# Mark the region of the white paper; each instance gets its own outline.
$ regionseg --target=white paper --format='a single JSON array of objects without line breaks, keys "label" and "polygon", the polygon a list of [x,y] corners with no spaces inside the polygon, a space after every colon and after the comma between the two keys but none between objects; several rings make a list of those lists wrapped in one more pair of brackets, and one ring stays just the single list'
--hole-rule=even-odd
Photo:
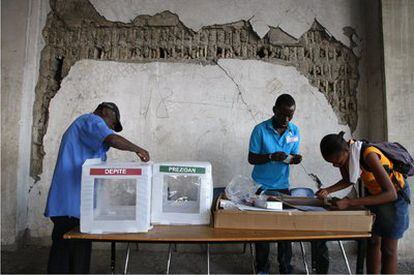
[{"label": "white paper", "polygon": [[[285,211],[287,210],[279,209],[269,209],[256,207],[239,204],[236,204],[237,208],[242,211],[263,211],[276,212]],[[289,211],[291,211],[290,209]]]}]

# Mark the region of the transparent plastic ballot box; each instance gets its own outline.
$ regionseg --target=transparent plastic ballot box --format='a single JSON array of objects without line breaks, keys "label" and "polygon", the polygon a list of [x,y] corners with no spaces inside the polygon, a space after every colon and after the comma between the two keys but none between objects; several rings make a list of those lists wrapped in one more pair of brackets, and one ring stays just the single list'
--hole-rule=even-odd
[{"label": "transparent plastic ballot box", "polygon": [[213,192],[212,169],[210,162],[166,162],[164,163],[156,163],[153,167],[153,175],[151,220],[153,224],[210,224],[210,210],[212,202]]},{"label": "transparent plastic ballot box", "polygon": [[81,204],[80,231],[84,233],[120,233],[147,232],[151,227],[150,221],[152,165],[132,162],[125,163],[107,162],[103,162],[99,159],[90,159],[85,162],[82,169]]}]

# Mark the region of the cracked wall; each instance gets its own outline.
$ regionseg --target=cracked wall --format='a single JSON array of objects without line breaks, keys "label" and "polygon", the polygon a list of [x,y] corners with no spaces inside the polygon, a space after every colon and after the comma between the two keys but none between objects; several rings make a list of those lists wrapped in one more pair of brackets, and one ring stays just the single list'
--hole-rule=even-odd
[{"label": "cracked wall", "polygon": [[[318,145],[321,138],[334,129],[349,132],[349,127],[345,125],[338,125],[337,117],[324,95],[311,85],[306,77],[293,67],[253,60],[219,59],[216,65],[212,66],[190,63],[155,62],[141,63],[113,62],[102,62],[94,60],[82,60],[76,63],[62,82],[61,88],[51,102],[49,126],[44,141],[45,146],[44,171],[29,195],[30,231],[31,236],[43,236],[50,232],[50,223],[42,216],[58,153],[61,136],[77,116],[92,111],[99,102],[113,100],[118,104],[124,129],[120,134],[149,151],[154,162],[167,161],[185,161],[192,160],[209,161],[213,168],[213,180],[215,188],[226,186],[232,177],[239,174],[249,176],[253,167],[247,162],[249,135],[256,124],[271,117],[274,100],[282,91],[289,90],[296,101],[298,110],[294,117],[294,123],[300,128],[302,138],[301,151],[304,156],[303,164],[308,170],[319,174],[324,182],[337,182],[338,171],[329,167],[330,165],[321,158]],[[292,187],[315,187],[299,165],[291,169]],[[108,161],[137,161],[136,154],[119,150],[108,150]],[[314,115],[316,110],[324,115]]]},{"label": "cracked wall", "polygon": [[[328,34],[324,27],[315,20],[310,29],[297,39],[291,36],[278,27],[272,27],[262,39],[255,33],[247,20],[221,25],[206,26],[196,32],[186,27],[175,14],[166,11],[153,16],[143,15],[138,16],[130,23],[110,22],[100,15],[87,0],[51,0],[51,9],[43,34],[46,44],[41,54],[40,69],[33,112],[31,163],[30,175],[37,180],[41,174],[44,154],[43,140],[47,130],[50,102],[59,89],[62,80],[77,61],[84,59],[92,59],[106,61],[118,61],[142,63],[147,62],[180,62],[214,64],[220,59],[260,60],[265,62],[293,66],[308,79],[310,84],[317,88],[326,98],[336,115],[339,123],[348,125],[354,131],[358,120],[356,95],[359,77],[358,68],[358,60],[353,51]],[[255,114],[249,111],[254,118]]]}]

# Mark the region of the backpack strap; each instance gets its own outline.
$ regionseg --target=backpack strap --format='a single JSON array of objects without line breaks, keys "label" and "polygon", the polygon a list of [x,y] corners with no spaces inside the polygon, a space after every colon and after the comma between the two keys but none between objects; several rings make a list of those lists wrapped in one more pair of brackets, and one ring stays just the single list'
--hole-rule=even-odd
[{"label": "backpack strap", "polygon": [[364,168],[365,170],[370,171],[369,167],[366,164],[364,159],[364,155],[366,150],[369,146],[367,141],[362,140],[362,144],[360,154],[360,166]]}]

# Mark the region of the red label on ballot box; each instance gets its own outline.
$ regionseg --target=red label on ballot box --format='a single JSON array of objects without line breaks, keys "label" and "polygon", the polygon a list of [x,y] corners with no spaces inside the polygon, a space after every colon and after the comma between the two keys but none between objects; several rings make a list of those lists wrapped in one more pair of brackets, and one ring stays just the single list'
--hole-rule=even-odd
[{"label": "red label on ballot box", "polygon": [[125,176],[123,175],[132,176],[138,176],[142,174],[142,169],[132,168],[91,168],[90,171],[90,175],[94,176],[95,175],[117,176]]}]

